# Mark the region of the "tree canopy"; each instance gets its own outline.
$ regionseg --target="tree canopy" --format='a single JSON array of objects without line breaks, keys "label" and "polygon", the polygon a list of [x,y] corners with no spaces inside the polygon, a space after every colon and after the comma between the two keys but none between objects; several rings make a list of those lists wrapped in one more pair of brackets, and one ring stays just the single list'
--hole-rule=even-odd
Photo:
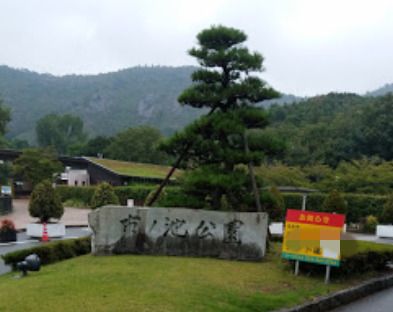
[{"label": "tree canopy", "polygon": [[62,171],[63,167],[52,150],[48,149],[35,149],[31,148],[23,151],[23,153],[13,162],[12,169],[13,174],[15,178],[18,178],[24,181],[31,183],[33,187],[42,181],[47,180],[54,181],[55,176],[53,175]]},{"label": "tree canopy", "polygon": [[87,138],[83,130],[83,122],[80,117],[69,114],[59,115],[53,114],[49,114],[39,120],[36,125],[36,132],[38,143],[41,147],[52,147],[60,154],[67,154],[71,152],[72,147],[83,142]]},{"label": "tree canopy", "polygon": [[106,157],[119,160],[130,161],[159,164],[167,162],[168,156],[163,152],[157,149],[163,137],[158,129],[148,126],[138,126],[140,127],[130,128],[119,133],[112,139],[110,144],[105,148],[104,153]]},{"label": "tree canopy", "polygon": [[[183,180],[183,186],[186,193],[205,202],[208,208],[219,209],[249,209],[250,199],[250,182],[245,169],[239,165],[251,162],[259,163],[265,154],[264,148],[246,150],[245,141],[249,129],[263,129],[267,124],[266,113],[261,109],[254,106],[258,102],[279,96],[278,94],[254,73],[262,70],[263,56],[256,52],[250,52],[243,44],[247,38],[246,33],[233,28],[222,26],[213,26],[197,34],[198,46],[190,49],[189,54],[196,58],[201,67],[192,74],[193,84],[182,92],[178,99],[181,104],[199,108],[209,108],[209,113],[189,125],[181,132],[176,133],[170,140],[163,145],[164,150],[174,155],[182,154],[186,148],[187,156],[183,165],[189,169]],[[270,146],[265,150],[273,153],[277,152],[266,139],[265,143]]]}]

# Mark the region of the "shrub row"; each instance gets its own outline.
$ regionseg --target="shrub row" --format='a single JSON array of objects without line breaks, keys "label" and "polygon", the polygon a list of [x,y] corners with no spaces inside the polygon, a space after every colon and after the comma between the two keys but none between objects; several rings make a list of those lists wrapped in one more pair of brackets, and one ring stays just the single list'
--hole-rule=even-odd
[{"label": "shrub row", "polygon": [[344,257],[341,261],[341,265],[335,270],[340,274],[347,276],[353,274],[370,272],[371,271],[379,271],[384,270],[389,262],[393,260],[393,251],[368,251],[355,254],[348,257]]},{"label": "shrub row", "polygon": [[[362,218],[372,215],[380,218],[382,213],[383,207],[387,199],[387,196],[375,195],[347,194],[343,194],[344,199],[346,200],[348,205],[347,216],[347,222],[360,222]],[[156,204],[163,207],[179,207],[202,208],[201,202],[195,200],[185,195],[179,187],[173,186],[165,187],[165,191]],[[136,184],[137,185],[127,186],[115,187],[115,192],[119,199],[121,204],[125,205],[128,198],[134,199],[137,205],[142,205],[147,196],[157,187],[156,185]],[[83,187],[58,186],[56,190],[63,202],[72,199],[77,200],[89,205],[95,189],[93,186]],[[322,210],[323,203],[327,195],[320,193],[314,193],[307,196],[307,210],[318,211]],[[302,194],[282,193],[285,203],[286,208],[301,209],[302,203]]]},{"label": "shrub row", "polygon": [[[56,191],[59,195],[62,201],[73,200],[79,201],[83,203],[87,206],[89,206],[91,202],[96,187],[92,186],[84,187],[62,186],[57,186]],[[118,197],[121,204],[124,205],[126,204],[128,198],[134,199],[138,204],[142,204],[144,200],[152,190],[153,190],[157,187],[154,185],[140,185],[136,184],[138,185],[116,187],[114,188],[115,192]]]},{"label": "shrub row", "polygon": [[82,238],[65,240],[47,243],[47,244],[27,249],[20,250],[8,253],[2,256],[6,265],[11,265],[14,270],[16,269],[16,264],[19,262],[24,260],[26,256],[35,253],[40,257],[41,263],[43,265],[57,262],[63,260],[86,254],[91,253],[91,242],[90,237],[86,237]]},{"label": "shrub row", "polygon": [[[342,194],[347,204],[346,222],[360,222],[362,218],[373,215],[379,218],[381,217],[384,205],[387,199],[387,196],[375,195],[349,194]],[[327,195],[319,193],[315,193],[307,196],[307,210],[316,211],[322,211],[323,203]],[[283,195],[285,202],[285,207],[295,209],[301,209],[302,205],[302,194],[293,194],[289,193]]]}]

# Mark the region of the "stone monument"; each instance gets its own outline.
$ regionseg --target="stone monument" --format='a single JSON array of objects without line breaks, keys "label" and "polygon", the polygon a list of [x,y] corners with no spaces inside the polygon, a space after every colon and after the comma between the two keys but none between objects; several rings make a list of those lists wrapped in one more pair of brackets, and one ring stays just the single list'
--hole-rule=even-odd
[{"label": "stone monument", "polygon": [[237,212],[226,212],[179,208],[157,208],[113,206],[104,206],[94,211],[89,214],[89,225],[93,231],[92,242],[92,253],[96,255],[129,254],[148,254],[186,256],[202,256],[242,260],[261,260],[265,254],[268,222],[268,217],[266,213]]}]

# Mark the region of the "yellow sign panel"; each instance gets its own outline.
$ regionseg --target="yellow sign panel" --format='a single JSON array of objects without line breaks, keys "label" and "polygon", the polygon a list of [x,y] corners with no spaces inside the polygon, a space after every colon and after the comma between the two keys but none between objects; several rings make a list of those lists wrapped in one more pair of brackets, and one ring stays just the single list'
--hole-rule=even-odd
[{"label": "yellow sign panel", "polygon": [[[282,250],[282,257],[291,260],[296,260],[328,265],[339,266],[340,256],[340,238],[342,229],[341,220],[337,220],[338,215],[333,215],[333,219],[329,219],[329,222],[323,222],[324,219],[328,220],[328,214],[323,213],[303,212],[291,210],[286,222],[284,238]],[[311,216],[314,219],[311,221]]]}]

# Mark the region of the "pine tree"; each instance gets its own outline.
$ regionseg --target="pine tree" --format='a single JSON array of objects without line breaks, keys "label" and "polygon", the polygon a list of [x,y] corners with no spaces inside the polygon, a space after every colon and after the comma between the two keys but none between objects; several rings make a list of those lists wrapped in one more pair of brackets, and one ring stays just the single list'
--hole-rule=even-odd
[{"label": "pine tree", "polygon": [[197,59],[201,67],[192,74],[193,84],[180,95],[178,100],[181,104],[199,108],[209,109],[209,113],[185,128],[182,132],[175,134],[163,148],[169,153],[180,156],[186,149],[187,153],[186,161],[182,164],[190,169],[184,177],[183,189],[188,195],[193,196],[205,201],[207,208],[216,209],[222,209],[221,205],[224,201],[226,206],[238,210],[250,210],[252,205],[251,186],[250,179],[247,175],[246,165],[260,162],[267,152],[276,153],[276,149],[269,147],[256,150],[246,145],[249,129],[263,129],[267,124],[267,115],[261,108],[255,108],[255,104],[267,99],[277,97],[278,93],[268,86],[257,76],[250,73],[262,71],[263,56],[256,52],[250,52],[243,44],[247,37],[242,31],[222,26],[214,26],[199,33],[197,37],[199,45],[188,52]]}]

